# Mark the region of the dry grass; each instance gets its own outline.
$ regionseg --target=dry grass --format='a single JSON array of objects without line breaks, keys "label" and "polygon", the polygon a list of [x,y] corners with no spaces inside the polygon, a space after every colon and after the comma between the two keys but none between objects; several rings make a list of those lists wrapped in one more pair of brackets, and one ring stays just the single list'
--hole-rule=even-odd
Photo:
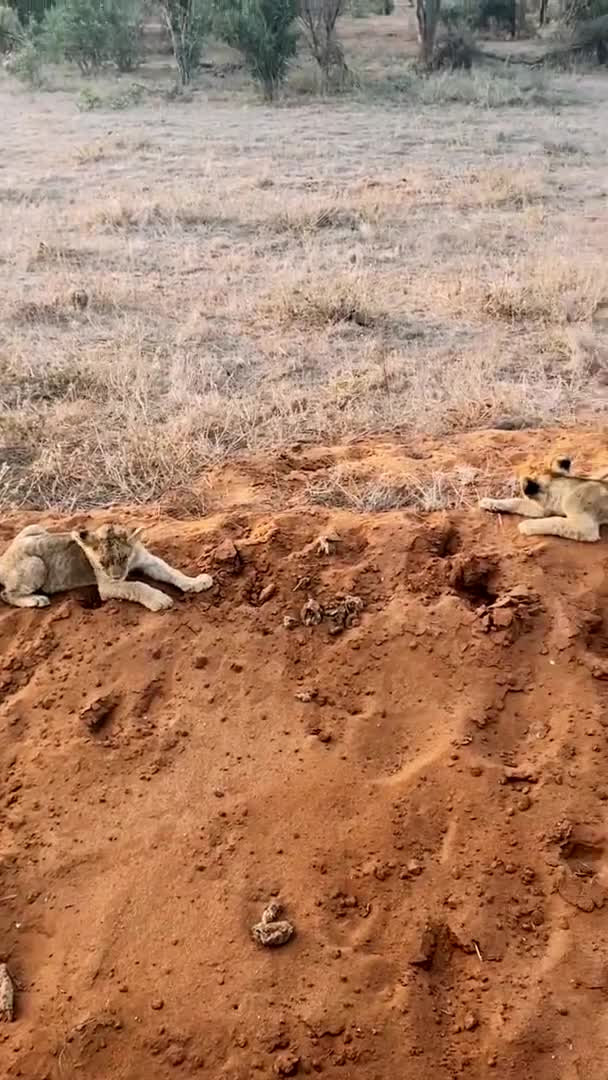
[{"label": "dry grass", "polygon": [[[603,81],[559,76],[544,82],[504,72],[419,79],[405,71],[411,51],[405,15],[343,21],[343,37],[359,86],[336,100],[301,97],[306,67],[293,74],[300,87],[272,110],[258,104],[240,71],[220,80],[205,72],[190,101],[167,101],[170,73],[152,64],[148,91],[136,102],[110,79],[89,85],[89,112],[77,109],[83,82],[73,75],[55,74],[55,94],[23,92],[2,75],[6,165],[0,175],[0,505],[71,507],[157,500],[199,503],[203,470],[238,453],[274,449],[299,440],[336,442],[383,432],[451,433],[482,428],[544,426],[602,417],[607,396],[608,326],[597,314],[608,300],[604,194]],[[311,492],[316,499],[344,498],[363,508],[459,505],[476,487],[451,474],[439,474],[419,492],[414,481],[332,479],[334,495]],[[109,98],[125,107],[108,113]]]},{"label": "dry grass", "polygon": [[[339,465],[319,479],[313,481],[306,490],[307,501],[317,505],[335,508],[343,508],[370,513],[402,509],[429,512],[444,509],[470,507],[478,504],[479,498],[490,490],[492,484],[474,468],[461,467],[448,471],[432,471],[420,477],[409,475],[397,477],[387,474],[362,477],[343,465]],[[497,488],[494,480],[493,492]]]}]

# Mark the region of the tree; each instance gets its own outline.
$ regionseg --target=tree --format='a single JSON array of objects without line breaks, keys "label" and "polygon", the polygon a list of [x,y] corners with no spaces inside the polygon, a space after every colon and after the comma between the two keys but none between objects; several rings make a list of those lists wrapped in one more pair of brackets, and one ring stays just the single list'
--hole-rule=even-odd
[{"label": "tree", "polygon": [[416,14],[420,60],[425,67],[430,67],[432,63],[435,40],[440,11],[441,0],[416,0]]},{"label": "tree", "polygon": [[343,50],[336,33],[336,22],[343,9],[344,0],[300,0],[299,20],[309,48],[321,71],[323,92],[333,87],[342,88],[348,73],[348,69],[344,56]]},{"label": "tree", "polygon": [[32,21],[41,22],[46,11],[49,7],[53,6],[54,0],[7,0],[9,6],[16,10],[22,25],[26,26]]},{"label": "tree", "polygon": [[89,74],[110,60],[122,71],[132,71],[139,61],[143,22],[143,4],[138,0],[59,0],[55,5],[47,9],[41,28],[40,44],[47,58],[58,62],[65,60],[77,63],[84,74]]},{"label": "tree", "polygon": [[261,86],[266,100],[272,101],[286,76],[291,58],[295,55],[297,44],[295,25],[297,14],[297,0],[217,0],[217,30],[227,43],[242,53],[253,77]]},{"label": "tree", "polygon": [[199,65],[203,42],[210,29],[211,23],[211,10],[204,0],[161,0],[162,9],[169,34],[178,71],[180,85],[184,87],[189,83],[194,72]]}]

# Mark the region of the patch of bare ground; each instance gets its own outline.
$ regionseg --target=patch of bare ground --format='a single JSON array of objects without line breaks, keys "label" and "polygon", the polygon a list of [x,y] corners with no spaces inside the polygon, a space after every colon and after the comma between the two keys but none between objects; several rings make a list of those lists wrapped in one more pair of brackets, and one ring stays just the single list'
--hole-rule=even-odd
[{"label": "patch of bare ground", "polygon": [[308,67],[298,64],[279,108],[259,106],[230,56],[204,71],[188,100],[167,100],[170,75],[165,61],[146,64],[138,76],[148,89],[137,97],[121,90],[121,110],[104,108],[110,79],[88,83],[86,112],[78,108],[83,82],[68,72],[48,75],[55,92],[23,92],[5,75],[0,83],[5,151],[0,176],[0,256],[4,285],[0,303],[0,500],[3,506],[62,507],[156,500],[178,483],[190,488],[205,469],[241,453],[278,449],[302,440],[330,442],[383,433],[453,433],[491,427],[512,428],[595,421],[605,410],[608,329],[599,314],[608,297],[606,231],[598,227],[605,209],[606,148],[602,137],[603,81],[596,77],[537,77],[490,71],[420,80],[406,67],[416,46],[409,13],[389,19],[343,20],[342,34],[357,76],[355,90],[332,100],[303,95]]}]

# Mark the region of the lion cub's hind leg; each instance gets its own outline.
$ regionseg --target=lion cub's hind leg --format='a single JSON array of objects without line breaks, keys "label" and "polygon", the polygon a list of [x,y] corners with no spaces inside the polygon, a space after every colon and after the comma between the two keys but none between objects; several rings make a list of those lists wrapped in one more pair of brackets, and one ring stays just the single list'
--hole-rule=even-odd
[{"label": "lion cub's hind leg", "polygon": [[23,608],[48,606],[50,601],[47,597],[37,592],[43,585],[46,577],[46,568],[43,560],[35,556],[25,556],[9,570],[5,577],[3,590],[1,596],[5,603],[14,606]]},{"label": "lion cub's hind leg", "polygon": [[593,516],[584,514],[579,514],[566,517],[548,517],[537,520],[521,522],[518,530],[525,535],[550,535],[582,542],[597,542],[600,538],[600,531],[599,524]]}]

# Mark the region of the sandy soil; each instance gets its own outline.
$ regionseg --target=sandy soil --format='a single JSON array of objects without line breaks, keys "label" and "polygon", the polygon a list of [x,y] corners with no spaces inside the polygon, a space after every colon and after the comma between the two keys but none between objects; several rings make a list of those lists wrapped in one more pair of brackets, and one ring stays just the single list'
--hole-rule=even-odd
[{"label": "sandy soil", "polygon": [[[294,451],[275,462],[292,494],[281,511],[263,509],[264,482],[274,491],[277,480],[262,457],[216,476],[228,507],[202,520],[160,519],[156,508],[125,514],[148,522],[150,546],[187,570],[213,568],[219,580],[213,594],[189,597],[159,615],[80,593],[56,599],[47,611],[0,611],[0,949],[16,984],[16,1022],[0,1026],[0,1070],[8,1079],[162,1080],[171,1076],[246,1078],[316,1074],[331,1078],[450,1080],[456,1077],[562,1080],[602,1076],[605,1059],[608,948],[604,939],[606,883],[606,679],[608,671],[605,546],[522,539],[512,521],[465,509],[426,515],[397,512],[373,515],[305,506],[297,493],[334,464],[335,451]],[[445,469],[455,457],[500,475],[545,445],[546,435],[501,432],[465,436],[448,444],[359,444],[348,452],[362,469],[384,457],[387,469]],[[284,947],[264,950],[249,933],[273,896],[280,899],[296,933]],[[597,435],[577,436],[581,466],[606,464],[606,448]],[[363,610],[344,621],[340,616],[343,595],[359,597]],[[34,515],[4,519],[0,542]]]}]

